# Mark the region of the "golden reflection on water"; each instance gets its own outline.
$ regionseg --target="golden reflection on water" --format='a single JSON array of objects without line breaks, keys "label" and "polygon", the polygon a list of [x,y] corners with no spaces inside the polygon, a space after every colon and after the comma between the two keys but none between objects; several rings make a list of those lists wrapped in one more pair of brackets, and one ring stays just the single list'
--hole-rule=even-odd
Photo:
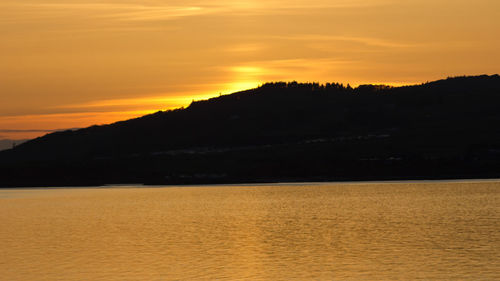
[{"label": "golden reflection on water", "polygon": [[196,279],[261,280],[500,280],[500,182],[460,183],[437,183],[311,184],[303,185],[235,186],[156,188],[113,188],[14,190],[0,190],[0,280],[189,280]]}]

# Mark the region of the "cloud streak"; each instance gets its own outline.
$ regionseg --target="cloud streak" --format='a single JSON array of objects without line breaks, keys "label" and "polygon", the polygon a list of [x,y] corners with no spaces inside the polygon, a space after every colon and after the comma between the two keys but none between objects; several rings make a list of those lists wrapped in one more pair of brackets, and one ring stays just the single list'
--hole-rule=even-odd
[{"label": "cloud streak", "polygon": [[[356,61],[331,58],[297,58],[293,59],[269,60],[247,62],[243,65],[228,67],[226,70],[235,74],[236,76],[257,79],[262,81],[282,79],[294,79],[300,75],[310,74],[312,76],[318,72],[329,71],[333,68],[344,68],[357,62]],[[315,76],[319,78],[323,76]]]},{"label": "cloud streak", "polygon": [[208,4],[204,1],[189,2],[185,5],[181,2],[170,5],[166,5],[159,2],[151,2],[147,5],[143,2],[131,3],[110,2],[98,3],[67,2],[63,3],[44,2],[30,3],[6,2],[0,4],[0,8],[4,9],[0,22],[7,23],[12,23],[26,21],[30,22],[65,18],[69,19],[88,18],[107,20],[128,21],[134,22],[141,21],[162,21],[209,14],[252,15],[287,14],[299,14],[305,11],[332,9],[360,8],[386,5],[393,2],[388,0],[366,1],[339,0],[335,1],[317,1],[312,3],[308,1],[296,1],[292,3],[283,3],[283,1],[248,1],[218,1],[214,4]]},{"label": "cloud streak", "polygon": [[347,42],[351,42],[373,47],[398,48],[402,48],[417,47],[422,45],[410,43],[404,43],[395,41],[372,37],[341,36],[333,35],[326,35],[304,34],[302,35],[278,36],[270,36],[270,38],[285,40],[296,41],[319,42],[333,42],[338,41]]},{"label": "cloud streak", "polygon": [[187,106],[193,99],[197,100],[209,98],[213,96],[213,94],[192,94],[194,95],[185,94],[183,95],[156,96],[146,97],[113,99],[94,100],[93,101],[55,106],[54,109],[77,109],[85,111],[96,109],[114,110],[114,108],[131,110],[129,108],[153,108],[157,110],[163,110],[177,108]]},{"label": "cloud streak", "polygon": [[0,133],[44,133],[57,131],[59,130],[49,129],[0,129]]},{"label": "cloud streak", "polygon": [[[0,131],[5,138],[15,139],[34,138],[49,133],[62,130],[59,128],[78,128],[87,127],[93,124],[106,124],[114,122],[138,117],[156,112],[154,110],[141,110],[139,111],[118,111],[96,112],[59,113],[47,114],[39,114],[27,115],[0,117]],[[35,128],[45,128],[43,129],[32,129]]]},{"label": "cloud streak", "polygon": [[99,20],[103,22],[118,21],[147,21],[168,20],[210,13],[215,10],[197,6],[192,6],[152,5],[113,3],[41,3],[17,4],[7,3],[5,4],[0,4],[0,8],[4,8],[4,13],[0,13],[2,16],[0,23],[33,22],[40,22],[54,20],[63,20],[74,21],[80,19],[88,19]]}]

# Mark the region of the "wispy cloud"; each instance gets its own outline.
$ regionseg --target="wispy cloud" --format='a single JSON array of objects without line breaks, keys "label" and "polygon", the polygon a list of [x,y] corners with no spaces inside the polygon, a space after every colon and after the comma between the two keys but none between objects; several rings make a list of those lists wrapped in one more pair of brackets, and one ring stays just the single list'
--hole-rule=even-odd
[{"label": "wispy cloud", "polygon": [[0,8],[5,11],[0,22],[11,23],[18,21],[37,21],[50,19],[73,18],[98,18],[122,21],[161,21],[210,14],[250,15],[273,14],[290,14],[301,13],[305,11],[331,9],[356,8],[386,5],[393,2],[389,0],[365,1],[344,0],[330,1],[308,1],[302,0],[286,3],[282,0],[258,1],[249,0],[233,1],[219,0],[209,4],[205,1],[190,1],[185,4],[181,2],[167,5],[160,2],[145,2],[141,1],[124,3],[110,2],[93,3],[73,2],[58,3],[50,2],[40,2],[32,3],[7,1],[0,4]]},{"label": "wispy cloud", "polygon": [[275,0],[258,1],[252,0],[242,0],[238,1],[232,0],[219,0],[208,6],[205,1],[197,1],[198,5],[209,7],[217,7],[217,10],[221,12],[230,12],[245,11],[251,14],[252,12],[257,13],[273,14],[288,13],[301,13],[305,11],[331,9],[335,9],[358,8],[380,6],[384,6],[397,3],[395,0],[337,0],[333,1],[329,0],[317,0],[313,1],[309,0],[297,0],[293,1]]},{"label": "wispy cloud", "polygon": [[301,35],[275,36],[270,36],[270,38],[277,39],[295,41],[320,42],[333,42],[337,41],[358,43],[363,45],[375,47],[396,48],[416,47],[420,45],[412,43],[401,42],[379,38],[372,37],[354,36],[345,36],[329,35],[307,34],[303,34]]},{"label": "wispy cloud", "polygon": [[188,17],[205,14],[213,13],[217,10],[203,7],[195,6],[134,6],[130,5],[121,12],[111,12],[103,16],[103,17],[115,19],[123,21],[154,21],[175,19],[184,17]]},{"label": "wispy cloud", "polygon": [[57,131],[59,130],[49,129],[0,129],[0,133],[44,133]]},{"label": "wispy cloud", "polygon": [[[155,112],[155,110],[141,110],[137,111],[119,111],[97,112],[58,113],[44,114],[39,114],[12,116],[0,117],[0,131],[4,137],[12,139],[34,138],[52,132],[61,130],[61,128],[77,128],[86,127],[95,124],[105,124],[141,116]],[[45,128],[43,129],[32,129],[34,128]]]},{"label": "wispy cloud", "polygon": [[268,60],[260,61],[246,62],[245,65],[233,66],[227,68],[227,71],[234,73],[239,76],[250,77],[260,77],[269,80],[270,76],[276,76],[276,78],[271,80],[281,79],[288,77],[288,79],[301,75],[302,76],[308,72],[328,71],[336,67],[346,67],[351,64],[355,63],[355,61],[331,58],[298,58],[294,59]]},{"label": "wispy cloud", "polygon": [[260,43],[243,43],[241,44],[236,44],[225,48],[226,53],[227,52],[236,53],[248,53],[261,51],[265,49],[266,47],[264,44]]},{"label": "wispy cloud", "polygon": [[121,21],[144,21],[167,20],[209,13],[213,13],[216,10],[198,6],[170,5],[153,5],[118,3],[21,3],[17,4],[11,3],[0,4],[0,8],[4,9],[0,23],[32,22],[67,19],[72,21],[83,18],[106,21],[112,20]]},{"label": "wispy cloud", "polygon": [[132,98],[110,99],[97,100],[86,102],[56,106],[54,109],[78,109],[85,110],[102,108],[103,109],[112,111],[114,109],[127,109],[140,107],[161,110],[183,107],[188,105],[194,99],[198,100],[201,99],[205,99],[213,96],[213,94],[197,94],[189,95],[185,94],[183,95],[156,96]]}]

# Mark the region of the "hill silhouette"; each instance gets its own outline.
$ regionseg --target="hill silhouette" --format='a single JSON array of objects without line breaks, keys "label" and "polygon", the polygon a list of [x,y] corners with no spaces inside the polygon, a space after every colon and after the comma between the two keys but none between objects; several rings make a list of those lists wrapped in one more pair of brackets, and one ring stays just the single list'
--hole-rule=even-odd
[{"label": "hill silhouette", "polygon": [[13,149],[0,152],[0,186],[94,185],[117,183],[171,184],[331,180],[419,179],[497,177],[500,173],[500,76],[457,77],[413,86],[393,87],[378,85],[364,85],[354,88],[337,83],[329,84],[286,82],[267,83],[257,88],[192,103],[186,108],[159,112],[138,118],[106,125],[53,133],[24,143]]}]

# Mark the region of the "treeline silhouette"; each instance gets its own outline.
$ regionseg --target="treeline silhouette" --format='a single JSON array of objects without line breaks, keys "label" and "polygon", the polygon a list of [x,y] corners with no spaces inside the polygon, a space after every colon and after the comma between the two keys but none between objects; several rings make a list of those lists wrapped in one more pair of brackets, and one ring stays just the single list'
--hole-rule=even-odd
[{"label": "treeline silhouette", "polygon": [[138,118],[107,125],[54,133],[29,141],[11,150],[0,152],[0,186],[17,186],[96,185],[110,183],[129,183],[164,184],[342,180],[417,179],[500,177],[500,76],[484,76],[456,77],[412,86],[396,87],[381,85],[362,85],[356,88],[338,83],[316,83],[279,82],[267,83],[257,88],[192,103],[186,108],[159,112]]}]

